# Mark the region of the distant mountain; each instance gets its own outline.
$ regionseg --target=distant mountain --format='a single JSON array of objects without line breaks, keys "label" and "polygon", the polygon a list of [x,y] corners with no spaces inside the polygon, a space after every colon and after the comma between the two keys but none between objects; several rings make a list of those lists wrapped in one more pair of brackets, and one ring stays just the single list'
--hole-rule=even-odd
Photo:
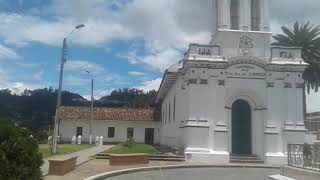
[{"label": "distant mountain", "polygon": [[[0,90],[0,117],[7,117],[14,120],[19,126],[26,128],[32,132],[39,135],[44,135],[51,127],[51,130],[53,126],[57,97],[57,91],[52,88],[43,88],[45,89],[26,90],[20,95],[12,94],[9,89],[4,89]],[[110,95],[107,95],[93,102],[95,107],[112,107],[147,108],[155,108],[155,100],[157,93],[156,91],[144,92],[142,90],[125,88],[126,89],[119,89],[112,91]],[[62,97],[62,101],[61,105],[66,106],[90,106],[91,102],[82,97],[81,95],[63,90]]]}]

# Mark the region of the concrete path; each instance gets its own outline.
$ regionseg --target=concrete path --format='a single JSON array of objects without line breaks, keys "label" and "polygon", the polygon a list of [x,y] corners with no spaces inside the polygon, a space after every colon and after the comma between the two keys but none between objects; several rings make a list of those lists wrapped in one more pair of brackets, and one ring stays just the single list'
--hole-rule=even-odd
[{"label": "concrete path", "polygon": [[[224,176],[228,177],[236,169],[235,173],[241,173],[243,177],[248,174],[248,178],[242,177],[238,178],[237,174],[233,174],[237,177],[232,178],[232,180],[236,179],[243,180],[265,180],[268,178],[254,178],[254,176],[263,176],[263,177],[280,173],[280,167],[273,167],[265,165],[259,164],[238,164],[221,164],[203,163],[182,162],[168,161],[153,161],[151,160],[149,164],[145,165],[116,166],[109,166],[109,159],[94,159],[77,167],[74,171],[72,171],[63,176],[56,176],[50,175],[44,177],[44,180],[78,180],[83,179],[103,173],[127,169],[143,167],[168,166],[174,165],[185,166],[189,168],[182,168],[182,171],[178,171],[171,176],[169,169],[160,171],[158,170],[148,172],[156,172],[153,174],[147,174],[147,176],[143,177],[136,173],[132,173],[128,180],[165,180],[169,179],[178,180],[186,180],[191,179],[185,177],[190,175],[192,180],[196,179],[203,180],[228,180],[224,178]],[[122,178],[122,174],[118,179],[115,177],[111,180],[127,180],[127,178]],[[190,166],[205,166],[201,168],[191,168]],[[190,169],[190,173],[188,175],[184,172],[188,173],[189,169]],[[223,168],[222,172],[217,171]],[[158,177],[160,174],[164,178]],[[167,173],[170,176],[166,176]],[[253,171],[256,169],[258,171]],[[252,170],[253,174],[251,176]]]},{"label": "concrete path", "polygon": [[[68,154],[70,156],[78,156],[77,161],[77,166],[82,164],[92,159],[91,155],[92,156],[93,156],[101,152],[105,151],[110,148],[114,146],[112,145],[104,145],[102,146],[98,146],[86,149],[76,152]],[[44,159],[44,163],[41,168],[42,174],[44,176],[46,176],[48,174],[49,168],[49,164],[48,160],[59,156],[54,156],[49,158]]]}]

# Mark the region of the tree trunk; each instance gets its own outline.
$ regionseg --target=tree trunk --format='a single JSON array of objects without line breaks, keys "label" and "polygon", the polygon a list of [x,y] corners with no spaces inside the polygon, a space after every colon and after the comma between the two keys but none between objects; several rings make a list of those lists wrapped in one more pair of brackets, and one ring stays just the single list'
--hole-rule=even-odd
[{"label": "tree trunk", "polygon": [[302,90],[303,96],[303,116],[304,120],[303,118],[304,122],[306,120],[307,112],[306,101],[306,97],[305,86],[303,86],[303,92]]}]

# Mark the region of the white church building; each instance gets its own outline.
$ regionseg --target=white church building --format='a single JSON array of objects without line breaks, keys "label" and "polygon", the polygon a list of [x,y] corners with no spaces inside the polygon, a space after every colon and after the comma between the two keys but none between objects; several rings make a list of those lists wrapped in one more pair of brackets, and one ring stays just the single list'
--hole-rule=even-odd
[{"label": "white church building", "polygon": [[307,65],[301,58],[301,49],[297,47],[271,47],[271,38],[269,14],[269,0],[213,0],[214,12],[212,20],[216,24],[210,44],[191,44],[182,61],[166,70],[157,97],[157,102],[161,104],[161,112],[160,143],[163,145],[184,148],[187,159],[194,160],[212,160],[212,162],[229,162],[231,155],[255,155],[267,164],[280,164],[286,161],[287,144],[292,143],[303,144],[306,130],[303,117],[303,90],[304,82],[302,74]]},{"label": "white church building", "polygon": [[[307,65],[301,58],[301,49],[297,47],[277,47],[271,46],[271,38],[269,14],[269,0],[213,0],[214,12],[211,20],[216,24],[209,44],[191,44],[183,59],[166,70],[161,83],[156,101],[161,105],[161,116],[155,116],[155,111],[148,109],[111,109],[95,108],[92,129],[93,136],[104,136],[104,143],[112,143],[123,142],[132,136],[138,143],[157,144],[183,149],[188,160],[195,161],[202,160],[220,163],[229,161],[235,156],[255,157],[268,164],[283,164],[286,160],[287,144],[304,144],[306,130],[303,117],[303,91],[304,81],[301,76]],[[83,135],[84,141],[88,141],[90,132],[90,109],[83,107],[62,107],[61,112],[59,133],[63,140],[69,141],[73,135]]]}]

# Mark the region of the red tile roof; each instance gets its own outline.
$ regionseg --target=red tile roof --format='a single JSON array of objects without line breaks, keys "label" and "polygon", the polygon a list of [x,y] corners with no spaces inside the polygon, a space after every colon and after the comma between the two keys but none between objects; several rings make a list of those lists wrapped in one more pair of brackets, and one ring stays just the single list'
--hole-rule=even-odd
[{"label": "red tile roof", "polygon": [[[94,108],[94,120],[108,120],[129,121],[156,121],[157,118],[156,118],[155,114],[158,114],[152,109],[139,109],[117,108]],[[91,112],[91,108],[89,107],[66,107],[64,106],[60,108],[60,118],[58,119],[69,120],[89,120],[90,118]]]}]

